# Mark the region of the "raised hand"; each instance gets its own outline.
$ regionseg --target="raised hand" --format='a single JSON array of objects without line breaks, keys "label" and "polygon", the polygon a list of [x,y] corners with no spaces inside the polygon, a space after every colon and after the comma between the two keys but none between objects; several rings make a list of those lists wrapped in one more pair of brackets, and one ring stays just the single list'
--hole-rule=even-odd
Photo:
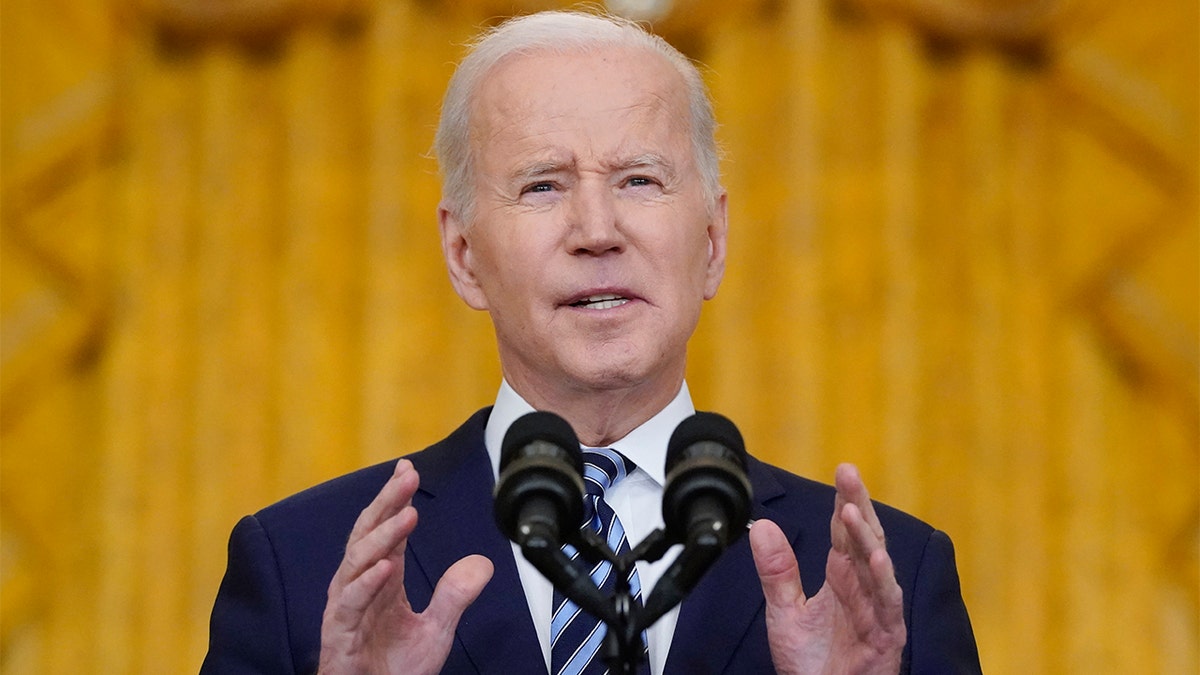
[{"label": "raised hand", "polygon": [[895,579],[892,561],[886,550],[883,530],[856,467],[845,463],[837,468],[835,505],[831,526],[832,547],[827,560],[825,583],[813,597],[805,598],[796,558],[785,535],[774,522],[757,520],[750,530],[751,545],[766,600],[766,622],[773,661],[779,673],[813,675],[818,674],[893,675],[898,672],[906,638],[902,592]]},{"label": "raised hand", "polygon": [[493,565],[485,556],[471,555],[452,565],[438,583],[428,607],[421,613],[413,612],[404,587],[404,555],[407,539],[417,525],[417,513],[411,503],[420,479],[410,461],[400,460],[387,484],[358,518],[348,540],[345,555],[330,584],[322,623],[320,671],[323,675],[376,674],[422,674],[439,672],[448,654],[458,621],[466,607],[476,599],[493,573]]}]

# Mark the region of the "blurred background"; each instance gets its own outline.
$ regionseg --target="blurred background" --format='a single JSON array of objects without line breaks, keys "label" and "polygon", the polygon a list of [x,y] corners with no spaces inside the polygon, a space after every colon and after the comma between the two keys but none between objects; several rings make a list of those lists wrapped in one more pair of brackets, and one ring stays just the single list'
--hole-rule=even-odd
[{"label": "blurred background", "polygon": [[[990,673],[1198,673],[1200,533],[1200,243],[1197,202],[1200,11],[1194,0],[624,0],[609,7],[643,19],[706,67],[719,118],[731,208],[730,270],[694,341],[688,378],[698,407],[725,412],[742,427],[752,454],[828,482],[838,461],[857,461],[876,497],[927,519],[952,535],[985,669]],[[1,19],[2,121],[0,588],[0,673],[187,673],[200,666],[229,530],[240,516],[336,474],[425,447],[493,398],[500,380],[489,320],[460,303],[447,282],[436,237],[437,165],[428,157],[442,91],[466,39],[502,16],[566,3],[507,0],[4,0]]]}]

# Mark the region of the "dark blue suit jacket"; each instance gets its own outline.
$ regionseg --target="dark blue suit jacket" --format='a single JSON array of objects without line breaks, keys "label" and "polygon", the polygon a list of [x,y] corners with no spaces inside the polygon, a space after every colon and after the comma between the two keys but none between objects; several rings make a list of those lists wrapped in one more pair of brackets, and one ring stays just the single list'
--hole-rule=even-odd
[{"label": "dark blue suit jacket", "polygon": [[[314,673],[318,662],[321,623],[328,585],[341,560],[352,524],[393,473],[394,460],[320,484],[239,521],[230,538],[228,567],[212,612],[209,650],[201,673]],[[509,543],[494,524],[491,494],[494,479],[483,439],[489,409],[483,409],[442,442],[410,457],[420,475],[420,488],[413,500],[421,521],[407,543],[405,584],[413,608],[424,609],[445,569],[467,554],[480,553],[494,562],[495,575],[461,619],[444,673],[544,674],[546,670]],[[903,595],[908,636],[901,673],[974,673],[980,671],[975,641],[960,591],[951,542],[945,534],[892,508],[877,506]],[[764,601],[746,536],[740,538],[714,565],[682,605],[666,668],[667,673],[773,673],[764,618]],[[748,472],[754,491],[753,518],[767,518],[777,523],[794,543],[807,595],[815,594],[824,580],[834,493],[832,487],[807,480],[750,458]]]}]

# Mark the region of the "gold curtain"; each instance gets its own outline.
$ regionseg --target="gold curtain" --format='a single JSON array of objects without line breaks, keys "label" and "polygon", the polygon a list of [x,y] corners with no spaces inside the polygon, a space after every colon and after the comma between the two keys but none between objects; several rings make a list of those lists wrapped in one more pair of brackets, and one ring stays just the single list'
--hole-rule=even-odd
[{"label": "gold curtain", "polygon": [[[825,481],[839,460],[859,463],[876,497],[922,516],[955,538],[965,594],[988,673],[1188,673],[1200,669],[1200,542],[1200,241],[1197,196],[1200,13],[1194,1],[1008,0],[678,0],[657,28],[710,69],[731,200],[731,268],[694,341],[688,378],[698,405],[737,420],[753,454]],[[239,516],[330,476],[426,446],[494,396],[499,377],[489,321],[461,305],[446,283],[433,216],[440,187],[429,151],[441,92],[464,41],[493,16],[560,3],[421,0],[112,0],[96,3],[14,0],[0,8],[2,155],[0,441],[0,673],[191,672],[199,666],[229,530]]]}]

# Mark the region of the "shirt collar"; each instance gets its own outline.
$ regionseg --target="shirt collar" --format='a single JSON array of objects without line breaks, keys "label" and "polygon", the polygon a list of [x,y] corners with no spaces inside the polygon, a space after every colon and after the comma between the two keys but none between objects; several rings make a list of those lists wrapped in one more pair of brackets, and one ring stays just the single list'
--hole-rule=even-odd
[{"label": "shirt collar", "polygon": [[[660,486],[665,484],[665,458],[668,442],[677,425],[696,412],[685,381],[676,396],[658,413],[624,437],[608,445],[627,457]],[[535,410],[506,381],[502,381],[496,400],[485,430],[485,444],[491,460],[494,478],[497,474],[503,437],[515,419]]]}]

